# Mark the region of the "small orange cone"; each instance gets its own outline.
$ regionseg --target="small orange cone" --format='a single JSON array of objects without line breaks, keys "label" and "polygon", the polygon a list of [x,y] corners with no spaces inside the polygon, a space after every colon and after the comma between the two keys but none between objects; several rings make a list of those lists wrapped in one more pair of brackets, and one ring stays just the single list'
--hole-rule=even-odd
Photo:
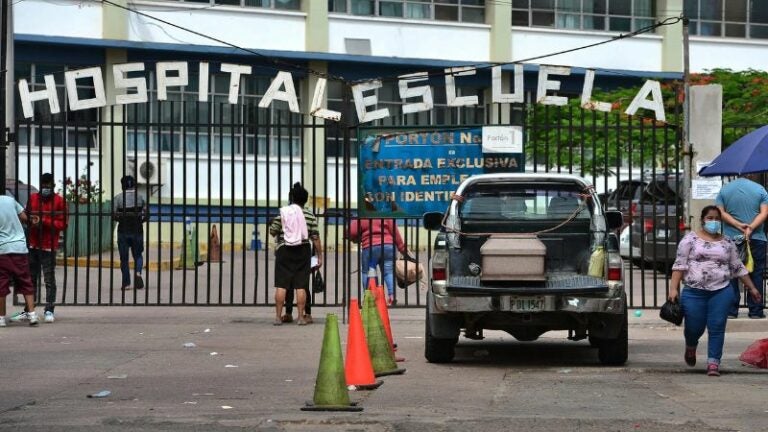
[{"label": "small orange cone", "polygon": [[[388,311],[386,303],[384,287],[379,285],[373,292],[376,306],[382,321],[390,347],[393,353],[395,352],[395,348]],[[396,362],[400,362],[405,361],[405,358],[394,356]]]},{"label": "small orange cone", "polygon": [[349,321],[347,343],[347,350],[345,364],[345,372],[346,382],[348,386],[353,386],[357,389],[364,390],[372,390],[378,388],[384,381],[376,381],[366,339],[357,298],[350,299],[349,314]]},{"label": "small orange cone", "polygon": [[208,253],[209,262],[221,262],[221,246],[220,241],[215,223],[211,228],[211,232],[209,240]]}]

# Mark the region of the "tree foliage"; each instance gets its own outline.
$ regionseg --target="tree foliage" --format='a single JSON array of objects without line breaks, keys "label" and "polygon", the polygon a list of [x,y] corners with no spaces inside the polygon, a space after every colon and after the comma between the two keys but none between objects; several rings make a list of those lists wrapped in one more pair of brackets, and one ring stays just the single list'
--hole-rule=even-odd
[{"label": "tree foliage", "polygon": [[[562,107],[534,105],[527,107],[526,120],[528,133],[526,145],[526,161],[551,168],[571,166],[585,174],[610,175],[620,168],[657,169],[664,170],[679,166],[681,162],[684,90],[683,81],[662,82],[661,87],[666,113],[666,123],[655,121],[654,113],[640,110],[633,117],[624,114],[640,88],[621,88],[607,91],[595,89],[591,100],[612,103],[612,112],[605,113],[581,108],[580,98],[570,98],[568,104]],[[768,122],[768,73],[754,70],[736,72],[725,69],[716,69],[702,74],[691,74],[691,85],[719,84],[723,86],[723,147],[727,146],[744,134]]]}]

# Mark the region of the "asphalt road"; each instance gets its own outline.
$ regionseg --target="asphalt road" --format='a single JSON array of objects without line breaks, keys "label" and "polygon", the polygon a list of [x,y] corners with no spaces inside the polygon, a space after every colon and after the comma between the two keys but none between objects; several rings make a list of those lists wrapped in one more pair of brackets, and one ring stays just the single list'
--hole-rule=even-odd
[{"label": "asphalt road", "polygon": [[[548,333],[536,342],[517,342],[502,333],[489,332],[485,341],[460,341],[455,364],[441,365],[427,364],[423,358],[423,309],[392,310],[393,329],[407,373],[383,378],[385,384],[377,390],[349,392],[365,411],[359,413],[318,413],[299,410],[312,397],[321,348],[325,313],[340,313],[340,309],[315,309],[316,324],[304,327],[294,325],[272,326],[270,308],[62,307],[57,308],[57,322],[33,328],[15,324],[0,330],[0,430],[159,431],[203,430],[208,431],[476,431],[499,430],[540,431],[765,431],[768,424],[768,372],[742,366],[737,357],[749,343],[768,334],[768,322],[742,319],[729,322],[722,377],[714,378],[704,375],[705,341],[701,345],[697,368],[684,366],[682,331],[657,320],[653,311],[630,319],[630,362],[624,367],[599,367],[596,352],[586,341],[568,342],[563,333]],[[112,394],[99,400],[85,396],[106,389]],[[346,326],[341,326],[342,344],[346,339]]]}]

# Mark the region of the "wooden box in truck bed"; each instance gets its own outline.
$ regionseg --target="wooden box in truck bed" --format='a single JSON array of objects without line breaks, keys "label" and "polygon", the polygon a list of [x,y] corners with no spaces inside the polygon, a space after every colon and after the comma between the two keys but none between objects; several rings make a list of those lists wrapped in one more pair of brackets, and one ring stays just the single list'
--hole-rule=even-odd
[{"label": "wooden box in truck bed", "polygon": [[482,268],[481,281],[546,281],[545,266],[546,247],[536,236],[504,235],[493,235],[481,246]]}]

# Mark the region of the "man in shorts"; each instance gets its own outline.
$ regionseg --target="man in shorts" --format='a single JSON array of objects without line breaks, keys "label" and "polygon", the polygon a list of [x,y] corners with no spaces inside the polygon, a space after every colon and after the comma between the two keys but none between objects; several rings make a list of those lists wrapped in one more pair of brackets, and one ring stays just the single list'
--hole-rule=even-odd
[{"label": "man in shorts", "polygon": [[35,311],[34,296],[34,287],[30,273],[27,245],[22,222],[26,223],[27,218],[23,208],[14,198],[7,196],[0,196],[0,327],[5,327],[7,323],[5,318],[6,310],[6,298],[10,291],[11,282],[13,282],[17,294],[23,294],[26,303],[27,317],[30,326],[36,326],[39,320]]}]

